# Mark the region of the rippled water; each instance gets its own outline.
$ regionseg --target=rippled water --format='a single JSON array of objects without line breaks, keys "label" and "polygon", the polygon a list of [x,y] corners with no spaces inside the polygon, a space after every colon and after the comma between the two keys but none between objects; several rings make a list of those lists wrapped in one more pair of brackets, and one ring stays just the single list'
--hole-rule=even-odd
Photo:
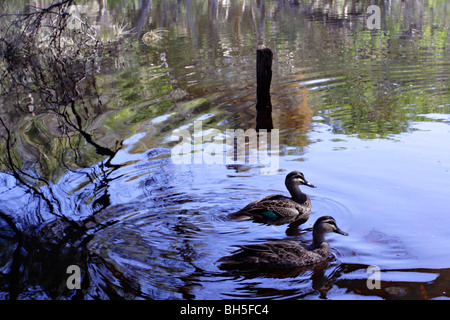
[{"label": "rippled water", "polygon": [[[382,29],[370,31],[365,26],[367,1],[352,1],[348,4],[321,2],[259,1],[185,1],[143,1],[138,6],[109,4],[105,12],[93,9],[90,14],[108,22],[125,21],[133,30],[104,62],[96,77],[103,108],[86,128],[98,144],[110,148],[121,144],[114,156],[100,159],[93,148],[84,142],[54,164],[37,166],[44,153],[59,158],[61,153],[40,150],[41,141],[58,142],[50,130],[52,115],[40,115],[18,133],[17,155],[22,159],[22,171],[43,178],[48,182],[24,183],[4,167],[0,179],[0,227],[0,298],[46,299],[51,298],[199,299],[250,298],[297,299],[424,299],[449,297],[450,288],[449,213],[450,181],[450,126],[448,2],[390,1],[382,7]],[[228,130],[255,128],[256,81],[255,77],[256,47],[262,43],[274,52],[271,93],[274,128],[280,130],[279,170],[269,170],[262,164],[173,164],[171,135],[175,129],[184,129],[194,134],[194,121],[202,121],[202,137],[210,136],[213,128],[222,133]],[[215,261],[232,251],[234,245],[278,239],[294,239],[307,244],[311,239],[310,229],[318,217],[330,214],[350,237],[329,234],[330,260],[313,268],[273,270],[257,272],[221,271]],[[301,188],[312,197],[312,217],[298,228],[226,220],[225,215],[271,193],[285,193],[284,176],[292,170],[300,170],[317,189]],[[76,264],[82,269],[82,290],[70,290],[65,287],[67,265]],[[381,289],[369,289],[367,268],[372,265],[380,267]],[[20,243],[15,236],[7,217],[36,244]],[[64,216],[84,226],[80,234],[68,228]],[[141,40],[146,31],[161,30],[151,42]],[[22,245],[21,258],[14,258]],[[40,138],[31,139],[35,131]]]}]

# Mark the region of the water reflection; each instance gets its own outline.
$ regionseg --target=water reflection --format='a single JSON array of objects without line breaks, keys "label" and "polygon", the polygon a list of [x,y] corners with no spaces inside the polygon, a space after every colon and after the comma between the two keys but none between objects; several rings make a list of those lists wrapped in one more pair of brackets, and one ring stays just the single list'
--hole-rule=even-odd
[{"label": "water reflection", "polygon": [[[371,1],[330,2],[326,1],[187,1],[178,3],[163,0],[121,4],[86,3],[86,15],[109,44],[88,63],[66,61],[61,82],[47,80],[54,91],[2,97],[0,136],[2,146],[0,184],[0,299],[64,298],[187,299],[255,298],[343,298],[426,299],[448,297],[447,214],[449,155],[444,146],[448,141],[449,107],[448,6],[447,2],[401,1],[380,2],[382,13],[381,31],[365,29],[365,10]],[[205,131],[256,128],[256,48],[263,43],[274,52],[271,92],[273,127],[280,129],[280,173],[261,177],[258,165],[175,165],[170,161],[171,135],[175,129],[192,128],[194,120],[201,120]],[[305,270],[285,270],[253,274],[220,272],[214,262],[234,244],[289,238],[309,242],[311,222],[324,213],[335,216],[352,235],[344,242],[331,238],[332,257],[325,265]],[[252,223],[230,224],[225,215],[266,194],[286,192],[279,179],[291,170],[302,170],[320,187],[312,192],[312,219],[301,226],[270,226]],[[82,290],[72,291],[65,286],[67,265],[80,265],[82,272]],[[366,268],[374,264],[382,267],[381,290],[368,290]],[[2,11],[23,11],[23,3],[1,4]],[[8,53],[1,42],[0,57]]]}]

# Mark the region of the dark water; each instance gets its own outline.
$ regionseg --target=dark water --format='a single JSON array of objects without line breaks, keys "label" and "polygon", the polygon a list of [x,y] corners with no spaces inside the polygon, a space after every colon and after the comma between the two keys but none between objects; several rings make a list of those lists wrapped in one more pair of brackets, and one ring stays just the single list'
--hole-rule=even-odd
[{"label": "dark water", "polygon": [[[381,30],[368,30],[366,25],[368,1],[186,1],[110,2],[105,9],[91,3],[86,17],[101,27],[103,37],[121,38],[95,74],[101,107],[86,118],[85,127],[97,145],[117,151],[107,158],[82,137],[57,135],[55,115],[50,112],[16,114],[14,156],[17,162],[15,175],[4,158],[0,182],[0,298],[37,299],[81,298],[86,299],[222,299],[226,298],[317,299],[444,299],[450,295],[449,204],[450,193],[450,115],[449,5],[448,1],[375,1],[381,8]],[[203,138],[228,130],[255,128],[256,46],[264,45],[274,52],[271,93],[274,128],[279,129],[280,150],[277,169],[264,164],[175,164],[171,156],[171,136],[175,129],[185,129],[194,135],[194,121],[201,121]],[[221,271],[215,261],[233,251],[233,245],[289,238],[305,243],[311,240],[310,228],[321,215],[332,215],[349,237],[332,234],[328,237],[332,252],[329,261],[314,268],[263,271],[259,273]],[[284,176],[292,170],[300,170],[317,189],[302,188],[312,199],[312,217],[298,228],[225,220],[226,214],[270,193],[285,193]],[[82,275],[81,291],[66,289],[67,265],[79,265]],[[381,289],[369,289],[367,268],[372,265],[380,267]],[[68,227],[74,222],[83,225],[83,232]],[[13,107],[3,100],[2,115]],[[17,231],[27,235],[26,240],[14,236]]]}]

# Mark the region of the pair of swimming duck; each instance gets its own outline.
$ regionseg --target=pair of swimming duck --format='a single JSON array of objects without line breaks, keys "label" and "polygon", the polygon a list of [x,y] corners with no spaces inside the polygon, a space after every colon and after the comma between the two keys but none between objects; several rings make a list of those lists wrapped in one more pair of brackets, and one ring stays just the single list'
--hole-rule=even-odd
[{"label": "pair of swimming duck", "polygon": [[[333,232],[347,236],[348,234],[337,227],[335,219],[329,216],[323,216],[318,218],[313,227],[313,240],[310,245],[304,246],[295,241],[288,240],[274,241],[266,243],[245,245],[238,246],[239,249],[230,256],[222,257],[218,261],[223,269],[246,268],[284,268],[309,266],[323,261],[328,258],[330,248],[324,237],[328,233]],[[286,177],[285,184],[290,193],[291,197],[278,194],[265,197],[249,204],[241,210],[227,215],[231,220],[244,220],[267,221],[281,220],[285,222],[294,221],[305,221],[309,218],[311,210],[311,202],[309,197],[300,190],[299,186],[304,185],[315,188],[316,187],[307,181],[302,173],[298,171],[292,171]]]}]

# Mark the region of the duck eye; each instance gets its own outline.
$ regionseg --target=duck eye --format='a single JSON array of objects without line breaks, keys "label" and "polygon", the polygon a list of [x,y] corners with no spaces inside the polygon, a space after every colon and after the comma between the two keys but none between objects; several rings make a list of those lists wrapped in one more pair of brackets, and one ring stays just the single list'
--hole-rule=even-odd
[{"label": "duck eye", "polygon": [[328,223],[336,227],[336,224],[334,220],[331,220],[327,221]]}]

